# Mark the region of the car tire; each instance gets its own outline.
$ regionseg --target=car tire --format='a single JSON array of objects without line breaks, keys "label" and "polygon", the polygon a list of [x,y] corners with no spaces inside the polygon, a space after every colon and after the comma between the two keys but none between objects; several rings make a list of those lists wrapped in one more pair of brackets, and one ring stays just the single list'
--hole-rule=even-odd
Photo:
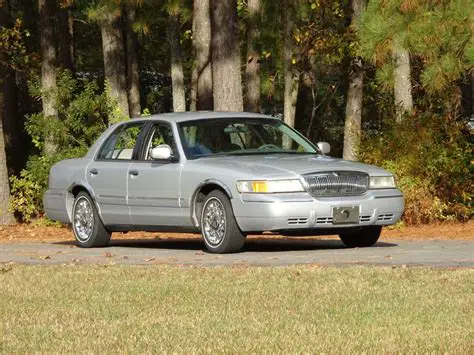
[{"label": "car tire", "polygon": [[234,253],[240,251],[245,241],[245,237],[239,228],[236,221],[229,198],[221,190],[213,190],[205,197],[201,214],[200,224],[202,236],[206,247],[209,252],[221,254],[226,253]]},{"label": "car tire", "polygon": [[355,247],[369,247],[374,245],[378,240],[381,234],[382,226],[369,226],[367,227],[363,227],[353,232],[339,234],[341,241],[348,247],[354,248]]},{"label": "car tire", "polygon": [[94,202],[88,193],[84,192],[80,192],[76,197],[73,205],[72,214],[72,228],[77,242],[80,247],[88,248],[108,246],[112,234],[105,228],[98,214],[98,212]]}]

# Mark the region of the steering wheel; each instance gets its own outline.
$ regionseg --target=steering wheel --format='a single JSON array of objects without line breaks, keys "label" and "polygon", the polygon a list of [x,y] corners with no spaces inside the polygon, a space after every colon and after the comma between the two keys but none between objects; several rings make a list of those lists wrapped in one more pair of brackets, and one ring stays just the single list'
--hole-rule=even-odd
[{"label": "steering wheel", "polygon": [[264,144],[257,148],[260,150],[261,149],[279,149],[277,150],[281,149],[281,148],[274,144]]}]

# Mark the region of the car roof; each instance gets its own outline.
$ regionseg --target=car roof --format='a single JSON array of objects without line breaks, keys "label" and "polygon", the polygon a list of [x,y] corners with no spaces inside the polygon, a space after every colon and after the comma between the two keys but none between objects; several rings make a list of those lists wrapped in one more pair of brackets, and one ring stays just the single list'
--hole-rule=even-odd
[{"label": "car roof", "polygon": [[154,120],[163,120],[177,122],[182,122],[186,121],[207,119],[222,118],[256,118],[277,119],[277,118],[267,115],[260,114],[256,113],[242,112],[228,112],[206,111],[190,111],[186,112],[176,112],[170,113],[156,114],[148,116],[142,116],[133,119]]}]

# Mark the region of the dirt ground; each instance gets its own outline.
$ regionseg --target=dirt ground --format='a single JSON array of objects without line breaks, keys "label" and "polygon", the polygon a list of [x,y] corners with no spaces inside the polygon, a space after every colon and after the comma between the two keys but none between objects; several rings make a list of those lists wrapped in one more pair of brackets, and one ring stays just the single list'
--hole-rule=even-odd
[{"label": "dirt ground", "polygon": [[[428,225],[418,227],[384,228],[381,238],[381,240],[474,240],[474,220],[466,223],[448,223]],[[36,242],[49,243],[68,241],[73,241],[74,238],[70,227],[39,226],[31,224],[20,224],[12,226],[0,226],[0,243]],[[172,239],[189,238],[194,239],[199,237],[198,235],[188,234],[164,233],[133,232],[129,233],[114,233],[112,239]],[[282,238],[274,235],[264,235],[262,236],[251,236],[251,238]],[[328,239],[328,235],[321,237],[313,237]]]}]

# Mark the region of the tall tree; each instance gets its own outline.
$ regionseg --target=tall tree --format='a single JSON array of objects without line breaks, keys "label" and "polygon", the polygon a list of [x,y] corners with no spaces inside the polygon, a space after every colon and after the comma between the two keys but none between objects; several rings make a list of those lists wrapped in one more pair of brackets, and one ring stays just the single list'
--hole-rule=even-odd
[{"label": "tall tree", "polygon": [[[38,0],[40,19],[41,52],[42,56],[41,74],[43,115],[49,119],[58,119],[58,114],[56,106],[55,94],[56,82],[56,70],[55,66],[56,58],[54,24],[55,0]],[[45,137],[44,149],[46,154],[54,154],[57,149],[52,136]]]},{"label": "tall tree", "polygon": [[74,19],[72,11],[71,6],[60,4],[60,8],[58,12],[58,17],[59,31],[60,35],[58,36],[59,42],[59,57],[61,65],[72,72],[75,72],[75,60],[74,37]]},{"label": "tall tree", "polygon": [[183,64],[181,54],[180,43],[179,20],[179,13],[175,11],[170,12],[169,25],[169,30],[168,34],[171,59],[171,73],[172,85],[173,107],[173,112],[181,112],[186,111],[185,93]]},{"label": "tall tree", "polygon": [[[0,92],[0,224],[10,224],[14,222],[13,216],[9,210],[10,191],[9,184],[8,174],[7,159],[6,155],[4,135],[3,124],[3,108],[4,104],[3,95],[3,89]],[[3,71],[0,67],[0,74],[3,75]]]},{"label": "tall tree", "polygon": [[394,67],[394,97],[396,109],[396,118],[397,122],[401,122],[406,114],[411,112],[413,108],[412,88],[411,77],[411,71],[410,56],[408,51],[405,47],[402,40],[399,36],[395,36],[392,51],[393,51]]},{"label": "tall tree", "polygon": [[[22,168],[22,164],[24,151],[21,142],[21,128],[19,124],[18,98],[17,75],[17,68],[12,67],[12,60],[22,66],[26,58],[24,52],[25,49],[22,37],[21,27],[22,23],[18,21],[13,21],[12,14],[12,9],[9,0],[5,0],[2,6],[0,23],[3,28],[3,38],[10,38],[1,42],[5,46],[14,45],[8,49],[4,47],[0,49],[7,52],[0,61],[0,65],[4,65],[3,72],[3,99],[4,105],[3,110],[3,132],[7,157],[7,164],[9,173],[18,171]],[[12,57],[17,57],[14,61]],[[2,86],[0,85],[0,91]]]},{"label": "tall tree", "polygon": [[214,108],[217,111],[235,111],[239,112],[243,111],[243,99],[240,65],[240,52],[237,34],[238,27],[237,20],[237,0],[211,0],[212,57],[213,88]]},{"label": "tall tree", "polygon": [[192,79],[192,87],[195,97],[195,109],[200,110],[213,110],[213,95],[212,88],[213,84],[212,75],[211,40],[210,0],[194,0],[193,7],[193,48],[195,60],[193,68]]},{"label": "tall tree", "polygon": [[108,83],[108,92],[109,98],[117,104],[119,112],[115,112],[111,118],[111,123],[115,120],[120,120],[129,116],[129,109],[125,66],[124,49],[124,43],[120,23],[120,19],[122,14],[121,7],[117,3],[105,1],[98,8],[94,9],[94,13],[89,12],[89,17],[97,19],[100,24],[101,29],[105,77]]},{"label": "tall tree", "polygon": [[[3,93],[5,73],[6,68],[4,64],[3,51],[0,49],[0,225],[5,224],[10,224],[14,222],[13,214],[9,210],[10,192],[8,176],[7,158],[6,155],[3,124],[4,119],[3,115],[4,111],[4,104]],[[8,17],[8,8],[6,0],[0,0],[0,23],[4,25]]]},{"label": "tall tree", "polygon": [[129,109],[129,113],[131,117],[138,117],[141,112],[140,94],[139,71],[138,54],[139,46],[137,33],[134,31],[133,26],[136,21],[136,14],[137,10],[134,4],[130,4],[125,7],[125,11],[126,53],[127,81]]},{"label": "tall tree", "polygon": [[296,107],[299,85],[299,75],[293,64],[294,54],[293,28],[294,24],[293,18],[294,14],[293,4],[292,0],[285,0],[286,6],[284,33],[284,109],[284,122],[294,128],[295,120]]},{"label": "tall tree", "polygon": [[[364,64],[363,59],[359,56],[354,56],[351,61],[349,76],[349,86],[347,95],[344,139],[343,158],[347,160],[357,160],[359,151],[361,135],[361,120],[362,112],[363,90]],[[353,13],[352,14],[351,25],[352,31],[355,31],[356,25],[366,5],[365,0],[352,0],[351,5]]]},{"label": "tall tree", "polygon": [[246,111],[251,112],[260,112],[260,63],[259,59],[260,55],[258,48],[258,44],[260,37],[260,29],[259,29],[261,17],[261,0],[248,0],[248,16],[247,39],[247,51],[246,76],[246,94],[245,99]]}]

